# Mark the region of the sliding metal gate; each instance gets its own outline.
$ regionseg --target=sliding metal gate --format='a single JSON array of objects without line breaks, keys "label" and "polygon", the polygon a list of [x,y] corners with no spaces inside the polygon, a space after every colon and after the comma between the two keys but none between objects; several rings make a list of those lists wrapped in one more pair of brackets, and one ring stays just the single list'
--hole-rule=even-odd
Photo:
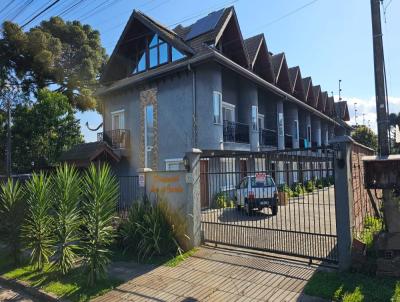
[{"label": "sliding metal gate", "polygon": [[[218,151],[206,153],[200,160],[202,217],[201,221],[204,240],[208,242],[303,257],[331,262],[338,262],[335,205],[334,178],[333,164],[335,152],[328,148],[315,148],[303,150],[259,152],[255,153]],[[274,204],[274,195],[280,200],[275,208]]]}]

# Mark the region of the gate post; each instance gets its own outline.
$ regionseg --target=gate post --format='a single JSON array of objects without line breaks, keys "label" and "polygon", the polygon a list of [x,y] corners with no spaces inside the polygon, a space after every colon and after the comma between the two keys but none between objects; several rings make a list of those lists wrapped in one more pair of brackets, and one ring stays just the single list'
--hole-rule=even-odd
[{"label": "gate post", "polygon": [[353,224],[353,190],[351,161],[353,140],[348,136],[339,136],[330,141],[336,151],[334,166],[335,182],[335,204],[336,222],[339,268],[340,272],[349,269],[351,264],[351,253],[353,238],[353,232],[352,228]]},{"label": "gate post", "polygon": [[187,199],[187,209],[186,213],[188,214],[188,228],[187,230],[189,238],[189,242],[190,248],[200,246],[201,242],[201,211],[200,188],[200,158],[201,150],[197,149],[192,149],[191,151],[186,153],[184,160],[187,172],[186,177],[186,181],[188,190]]}]

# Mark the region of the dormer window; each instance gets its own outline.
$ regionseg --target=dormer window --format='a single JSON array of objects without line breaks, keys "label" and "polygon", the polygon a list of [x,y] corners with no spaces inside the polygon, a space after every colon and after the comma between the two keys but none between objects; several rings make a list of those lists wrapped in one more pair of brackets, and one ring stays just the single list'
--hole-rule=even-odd
[{"label": "dormer window", "polygon": [[141,72],[172,62],[185,58],[184,54],[174,47],[173,47],[163,40],[156,34],[146,39],[145,50],[139,53],[140,58],[132,73],[134,74]]}]

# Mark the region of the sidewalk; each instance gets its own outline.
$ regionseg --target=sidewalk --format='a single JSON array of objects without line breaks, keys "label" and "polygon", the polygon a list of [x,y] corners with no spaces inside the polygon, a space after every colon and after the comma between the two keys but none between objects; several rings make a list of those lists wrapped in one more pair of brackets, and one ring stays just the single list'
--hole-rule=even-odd
[{"label": "sidewalk", "polygon": [[4,287],[0,285],[0,301],[7,301],[12,302],[10,301],[17,302],[33,302],[33,300],[32,299],[27,297],[26,295],[18,293],[13,290],[5,288]]},{"label": "sidewalk", "polygon": [[323,300],[306,297],[302,292],[307,282],[315,271],[315,267],[310,267],[305,264],[285,259],[278,259],[246,253],[241,251],[226,250],[208,247],[202,247],[197,253],[174,268],[162,266],[128,281],[105,295],[94,300],[98,302],[137,301],[227,301],[231,302],[236,301],[321,301]]}]

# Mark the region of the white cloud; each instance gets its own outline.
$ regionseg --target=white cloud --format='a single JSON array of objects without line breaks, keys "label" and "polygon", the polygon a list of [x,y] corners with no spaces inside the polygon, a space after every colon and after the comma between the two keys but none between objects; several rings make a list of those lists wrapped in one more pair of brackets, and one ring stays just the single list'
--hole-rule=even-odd
[{"label": "white cloud", "polygon": [[[364,99],[355,97],[342,97],[342,99],[347,101],[350,115],[350,120],[349,124],[352,125],[356,124],[355,113],[355,108],[357,111],[357,124],[363,124],[363,119],[366,126],[370,125],[373,131],[377,132],[377,125],[376,120],[377,116],[376,113],[376,109],[375,96],[368,99]],[[388,99],[390,113],[400,113],[400,97],[394,97],[390,96]],[[338,101],[338,96],[335,96],[335,101]]]}]

